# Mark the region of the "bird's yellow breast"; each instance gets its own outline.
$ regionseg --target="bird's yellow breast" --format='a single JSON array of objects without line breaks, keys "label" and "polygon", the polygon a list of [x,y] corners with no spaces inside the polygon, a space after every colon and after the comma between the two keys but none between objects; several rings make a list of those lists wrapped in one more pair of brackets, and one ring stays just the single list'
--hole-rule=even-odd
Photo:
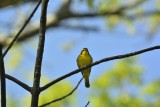
[{"label": "bird's yellow breast", "polygon": [[79,67],[82,67],[92,63],[92,57],[88,54],[83,54],[79,55],[79,56],[77,60],[77,63]]}]

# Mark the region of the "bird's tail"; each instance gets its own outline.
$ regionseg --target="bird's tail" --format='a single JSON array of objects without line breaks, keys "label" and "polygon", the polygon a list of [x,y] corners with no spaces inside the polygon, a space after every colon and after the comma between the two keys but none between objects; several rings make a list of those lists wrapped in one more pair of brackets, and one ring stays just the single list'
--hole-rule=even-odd
[{"label": "bird's tail", "polygon": [[85,80],[85,87],[88,88],[90,87],[89,78],[90,77],[86,77],[84,78]]}]

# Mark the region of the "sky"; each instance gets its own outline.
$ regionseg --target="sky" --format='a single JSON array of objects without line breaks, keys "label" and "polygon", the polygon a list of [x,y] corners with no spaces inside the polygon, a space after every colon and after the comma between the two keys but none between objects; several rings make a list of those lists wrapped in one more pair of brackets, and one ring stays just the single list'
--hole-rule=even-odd
[{"label": "sky", "polygon": [[[136,33],[130,35],[126,28],[123,24],[118,25],[114,30],[110,31],[104,26],[106,26],[102,18],[95,18],[91,19],[71,20],[68,20],[68,22],[74,25],[74,24],[83,25],[96,26],[101,30],[97,32],[89,32],[78,30],[70,30],[65,28],[61,28],[61,27],[47,30],[46,35],[45,47],[44,51],[42,71],[42,76],[45,75],[49,76],[50,80],[59,77],[76,69],[77,69],[76,59],[80,52],[84,48],[88,48],[90,53],[93,57],[93,61],[97,61],[103,58],[127,53],[136,51],[150,47],[154,46],[159,45],[160,38],[159,33],[155,34],[153,39],[148,41],[144,32],[143,34],[144,28],[144,24],[137,24],[136,29]],[[28,80],[28,78],[34,78],[29,71],[33,71],[35,62],[36,54],[36,47],[38,42],[38,38],[34,37],[32,41],[28,41],[24,44],[21,44],[23,48],[22,52],[23,56],[23,60],[18,66],[18,68],[14,69],[11,68],[6,65],[6,69],[7,73],[12,75],[16,77],[26,83],[32,86],[32,81]],[[138,63],[143,66],[145,70],[144,81],[147,83],[151,82],[152,80],[160,78],[160,73],[159,71],[160,67],[158,64],[160,63],[159,56],[160,58],[159,50],[155,50],[150,52],[149,52],[138,55]],[[92,89],[92,81],[97,80],[97,75],[101,75],[105,70],[110,69],[117,60],[115,61],[111,61],[100,64],[93,67],[90,78],[91,82],[91,87]],[[84,98],[78,102],[79,107],[86,104],[91,89],[86,89],[83,82],[82,82],[79,88],[76,92],[79,98]],[[7,90],[12,92],[13,95],[16,95],[17,99],[20,99],[22,97],[20,93],[17,96],[17,91],[24,93],[24,95],[29,94],[28,92],[24,91],[20,87],[13,83],[7,80]],[[20,12],[17,10],[13,10],[9,7],[2,10],[0,10],[0,14],[3,14],[0,20],[1,21],[13,22],[9,16],[14,16],[16,12]],[[60,4],[59,0],[53,0],[55,1],[50,0],[49,4],[48,13],[50,13],[57,10]],[[75,86],[81,77],[82,77],[80,73],[65,79],[73,83],[73,86]],[[87,7],[82,3],[81,5],[76,1],[74,6],[71,7],[76,10],[73,11],[80,11],[75,6],[80,6],[84,12],[87,11]],[[25,5],[23,6],[18,7],[26,11],[33,7]],[[32,21],[37,20],[39,16],[40,10],[33,16]],[[0,29],[7,31],[6,27],[0,25]],[[65,50],[64,47],[69,47],[69,50]],[[20,15],[24,15],[23,11]],[[148,11],[150,8],[148,6]],[[84,93],[82,97],[82,92]]]}]

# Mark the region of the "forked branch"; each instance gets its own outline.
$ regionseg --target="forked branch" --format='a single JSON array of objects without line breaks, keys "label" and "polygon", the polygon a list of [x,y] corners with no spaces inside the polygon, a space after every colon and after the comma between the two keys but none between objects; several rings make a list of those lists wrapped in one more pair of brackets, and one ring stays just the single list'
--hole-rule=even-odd
[{"label": "forked branch", "polygon": [[26,84],[16,78],[11,76],[7,74],[5,74],[5,77],[10,80],[14,82],[26,90],[30,92],[31,92],[31,87],[30,87]]}]

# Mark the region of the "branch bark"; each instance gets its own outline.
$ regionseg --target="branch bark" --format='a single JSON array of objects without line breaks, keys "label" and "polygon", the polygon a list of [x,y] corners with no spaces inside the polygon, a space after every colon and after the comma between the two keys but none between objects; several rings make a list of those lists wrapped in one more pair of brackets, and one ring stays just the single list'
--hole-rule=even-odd
[{"label": "branch bark", "polygon": [[86,107],[89,105],[90,101],[89,100],[85,106]]},{"label": "branch bark", "polygon": [[120,59],[129,57],[144,53],[150,51],[158,49],[160,49],[160,48],[159,44],[158,46],[156,46],[148,48],[138,51],[125,54],[115,56],[104,58],[98,61],[94,62],[93,63],[79,69],[77,69],[73,71],[58,78],[54,80],[40,88],[40,91],[44,91],[45,90],[54,84],[55,84],[60,81],[77,73],[79,73],[79,72],[84,70],[88,68],[99,64],[105,62],[117,59]]},{"label": "branch bark", "polygon": [[39,93],[40,95],[39,87],[40,83],[41,71],[42,60],[44,48],[45,39],[46,23],[46,18],[47,10],[48,0],[42,0],[41,13],[40,23],[39,36],[39,42],[37,51],[36,64],[35,63],[34,78],[33,83],[32,94],[31,107],[38,107]]},{"label": "branch bark", "polygon": [[[6,107],[6,85],[5,74],[5,70],[3,58],[1,58],[0,61],[0,72],[1,86],[1,107]],[[2,55],[2,49],[3,47],[0,43],[0,58]]]},{"label": "branch bark", "polygon": [[5,77],[10,80],[14,82],[26,90],[30,92],[31,92],[31,87],[30,87],[24,83],[17,79],[7,74],[5,74]]}]

